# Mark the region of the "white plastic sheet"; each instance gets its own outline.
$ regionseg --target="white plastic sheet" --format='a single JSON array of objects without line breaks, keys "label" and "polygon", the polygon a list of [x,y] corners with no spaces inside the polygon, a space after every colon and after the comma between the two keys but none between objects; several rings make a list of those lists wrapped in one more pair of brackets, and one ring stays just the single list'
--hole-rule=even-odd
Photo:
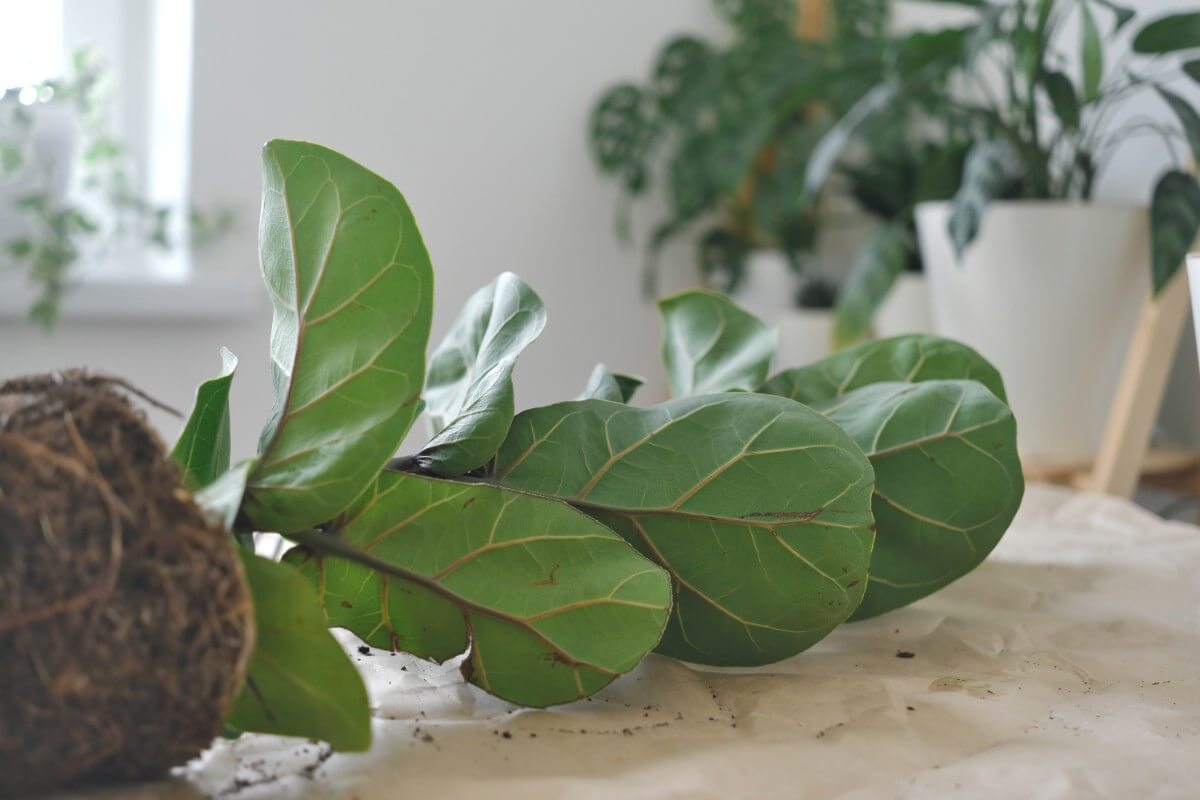
[{"label": "white plastic sheet", "polygon": [[497,798],[942,798],[1180,798],[1200,795],[1200,529],[1162,521],[1119,500],[1031,486],[1017,523],[989,561],[969,577],[912,607],[866,622],[844,626],[810,652],[772,667],[749,670],[700,670],[656,656],[591,700],[545,711],[515,709],[463,684],[453,666],[435,667],[404,656],[362,655],[345,639],[367,677],[377,714],[374,749],[363,755],[329,755],[320,745],[255,735],[218,746],[174,781],[113,794],[144,797]]}]

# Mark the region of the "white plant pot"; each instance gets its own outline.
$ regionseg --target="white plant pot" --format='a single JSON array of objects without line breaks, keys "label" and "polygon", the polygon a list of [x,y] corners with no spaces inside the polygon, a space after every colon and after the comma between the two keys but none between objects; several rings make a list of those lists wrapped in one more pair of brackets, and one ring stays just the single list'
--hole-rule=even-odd
[{"label": "white plant pot", "polygon": [[959,263],[946,230],[951,209],[947,203],[922,204],[917,210],[919,241],[928,277],[935,332],[973,346],[1000,369],[1018,425],[1018,443],[1022,456],[1032,461],[1059,464],[1085,463],[1094,458],[1140,306],[1149,291],[1149,221],[1146,209],[1078,203],[1022,201],[993,204],[986,213],[980,234]]},{"label": "white plant pot", "polygon": [[782,369],[801,366],[830,355],[834,317],[832,310],[799,308],[795,304],[799,280],[786,257],[780,250],[759,250],[750,254],[742,282],[732,298],[737,304],[780,332],[775,366]]},{"label": "white plant pot", "polygon": [[927,279],[923,273],[905,271],[898,276],[889,293],[876,311],[873,323],[874,334],[880,339],[904,334],[919,333],[932,333],[934,329]]},{"label": "white plant pot", "polygon": [[779,250],[757,250],[750,253],[746,262],[743,278],[736,291],[731,294],[732,299],[741,307],[766,321],[770,321],[793,308],[798,286],[798,277],[785,255]]},{"label": "white plant pot", "polygon": [[779,335],[775,370],[804,366],[830,355],[835,316],[832,310],[820,309],[792,308],[768,321],[777,328]]}]

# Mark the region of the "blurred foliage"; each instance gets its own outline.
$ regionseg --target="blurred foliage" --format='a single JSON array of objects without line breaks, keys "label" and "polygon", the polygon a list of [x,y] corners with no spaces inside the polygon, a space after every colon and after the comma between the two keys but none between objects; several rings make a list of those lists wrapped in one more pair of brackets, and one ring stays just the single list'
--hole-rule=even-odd
[{"label": "blurred foliage", "polygon": [[[75,51],[65,75],[31,87],[17,87],[0,94],[0,192],[15,191],[14,203],[24,222],[25,234],[3,243],[3,252],[14,265],[23,266],[40,293],[30,311],[31,318],[49,331],[55,326],[63,294],[89,241],[109,244],[136,239],[157,250],[168,250],[177,245],[171,238],[173,208],[149,201],[137,188],[131,154],[112,130],[108,97],[114,87],[104,65],[88,48]],[[67,105],[79,132],[79,147],[69,156],[78,175],[75,189],[62,198],[52,185],[54,173],[63,171],[63,165],[46,164],[47,152],[36,145],[38,107],[49,104]],[[191,208],[185,221],[191,246],[202,247],[213,243],[233,227],[233,216],[226,208],[209,212]],[[32,104],[19,101],[21,88],[31,89],[37,99]]]},{"label": "blurred foliage", "polygon": [[[682,35],[669,40],[657,53],[647,82],[615,85],[602,94],[591,114],[591,148],[598,169],[618,182],[624,194],[618,210],[618,230],[623,239],[629,236],[629,202],[660,184],[669,208],[649,237],[645,292],[655,294],[657,282],[656,254],[669,240],[698,228],[698,262],[710,283],[727,291],[734,290],[742,277],[747,256],[755,247],[781,248],[797,271],[803,272],[820,234],[820,205],[801,190],[809,159],[820,138],[863,92],[880,79],[880,58],[869,52],[884,35],[889,8],[888,0],[852,0],[836,3],[837,15],[822,41],[798,39],[795,0],[714,0],[715,9],[733,30],[729,44],[719,45],[696,36]],[[827,304],[830,292],[802,289],[803,297]]]}]

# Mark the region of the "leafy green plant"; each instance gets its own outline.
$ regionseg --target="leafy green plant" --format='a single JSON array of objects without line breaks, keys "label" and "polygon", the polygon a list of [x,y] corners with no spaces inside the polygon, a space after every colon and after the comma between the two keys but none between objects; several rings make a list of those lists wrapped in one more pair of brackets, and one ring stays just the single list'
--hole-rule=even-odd
[{"label": "leafy green plant", "polygon": [[961,182],[964,162],[970,143],[961,130],[953,127],[937,136],[920,136],[902,124],[896,129],[884,128],[864,137],[862,155],[853,162],[840,165],[839,172],[845,177],[851,197],[880,223],[859,249],[838,293],[833,344],[838,349],[854,344],[869,333],[871,321],[899,276],[905,272],[920,273],[924,268],[917,243],[915,209],[921,202],[951,199]]},{"label": "leafy green plant", "polygon": [[621,83],[607,90],[594,105],[590,122],[591,149],[597,169],[616,180],[622,193],[618,215],[618,231],[627,237],[630,201],[650,191],[660,170],[669,211],[649,236],[645,292],[655,294],[657,253],[669,240],[703,225],[698,241],[698,261],[709,282],[731,291],[740,283],[749,253],[758,248],[779,248],[811,287],[797,296],[828,301],[833,292],[817,290],[824,281],[808,267],[819,235],[819,208],[800,191],[813,147],[829,126],[875,78],[875,65],[856,54],[884,29],[888,7],[886,0],[861,0],[838,4],[838,18],[826,41],[801,41],[795,37],[795,3],[788,0],[717,1],[714,6],[733,29],[733,41],[724,47],[687,34],[670,40],[660,50],[646,84]]},{"label": "leafy green plant", "polygon": [[[909,337],[874,344],[768,379],[776,334],[721,295],[695,291],[661,301],[664,362],[676,399],[644,409],[627,405],[641,380],[598,365],[579,399],[515,413],[512,365],[545,325],[545,309],[534,291],[507,272],[472,297],[426,365],[433,283],[429,257],[403,195],[387,181],[331,150],[303,142],[272,141],[265,147],[261,261],[274,302],[272,353],[277,397],[256,457],[230,465],[228,400],[236,362],[226,351],[220,376],[204,383],[174,453],[200,503],[249,549],[255,532],[277,532],[296,545],[276,564],[245,553],[260,634],[244,689],[228,728],[324,738],[341,749],[361,749],[369,743],[368,710],[360,679],[325,627],[344,627],[368,644],[438,661],[460,658],[463,679],[507,701],[538,707],[584,698],[627,672],[651,651],[703,664],[744,666],[773,662],[806,650],[847,619],[875,615],[913,601],[967,572],[986,556],[1010,522],[1023,492],[1013,423],[997,372],[969,348],[932,337]],[[431,440],[414,455],[394,458],[425,395]]]},{"label": "leafy green plant", "polygon": [[[897,63],[922,63],[922,69],[894,71],[887,86],[863,98],[818,147],[826,157],[816,162],[808,177],[809,187],[820,186],[862,122],[898,103],[916,103],[939,119],[968,127],[973,141],[956,194],[948,232],[960,255],[976,237],[989,204],[1000,199],[1092,199],[1097,178],[1121,146],[1136,136],[1160,137],[1178,164],[1159,178],[1151,201],[1152,279],[1157,292],[1173,277],[1200,229],[1200,182],[1182,167],[1200,156],[1200,113],[1171,87],[1174,81],[1197,78],[1196,60],[1179,64],[1164,56],[1200,54],[1200,12],[1168,15],[1138,27],[1136,9],[1105,0],[947,0],[977,10],[976,22],[937,33],[900,38],[883,50]],[[1140,117],[1114,128],[1112,114],[1131,98],[1145,92],[1155,93],[1177,118],[1178,128]],[[1061,45],[1067,22],[1074,15],[1080,28],[1079,57],[1070,58]],[[1115,58],[1106,45],[1129,33],[1130,53]],[[947,76],[966,86],[966,90],[948,90]],[[1179,143],[1185,144],[1190,155],[1181,155]]]},{"label": "leafy green plant", "polygon": [[[24,89],[32,93],[33,103],[20,102],[21,90],[0,88],[0,180],[21,182],[15,206],[22,213],[29,232],[1,244],[14,265],[24,265],[40,294],[30,310],[30,317],[48,330],[53,328],[74,268],[89,245],[136,239],[157,250],[168,250],[176,245],[171,236],[172,208],[149,201],[137,190],[126,146],[113,134],[106,97],[112,87],[106,68],[86,47],[73,53],[68,74]],[[36,108],[48,105],[68,106],[80,133],[79,153],[53,154],[49,157],[65,156],[78,166],[80,195],[62,199],[53,185],[54,175],[68,170],[68,165],[43,163],[47,157],[36,145]],[[203,248],[217,241],[233,227],[234,219],[229,209],[203,210],[190,208],[185,219],[191,247]]]}]

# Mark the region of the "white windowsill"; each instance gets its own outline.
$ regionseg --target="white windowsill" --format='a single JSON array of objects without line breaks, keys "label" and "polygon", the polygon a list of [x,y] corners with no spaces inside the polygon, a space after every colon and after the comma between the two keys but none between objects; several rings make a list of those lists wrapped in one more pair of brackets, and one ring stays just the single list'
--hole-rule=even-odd
[{"label": "white windowsill", "polygon": [[[64,297],[60,316],[61,320],[168,323],[250,319],[266,312],[268,306],[259,276],[248,270],[246,274],[197,272],[177,277],[140,274],[85,277],[73,284]],[[22,274],[0,274],[0,321],[25,317],[38,294]]]}]

